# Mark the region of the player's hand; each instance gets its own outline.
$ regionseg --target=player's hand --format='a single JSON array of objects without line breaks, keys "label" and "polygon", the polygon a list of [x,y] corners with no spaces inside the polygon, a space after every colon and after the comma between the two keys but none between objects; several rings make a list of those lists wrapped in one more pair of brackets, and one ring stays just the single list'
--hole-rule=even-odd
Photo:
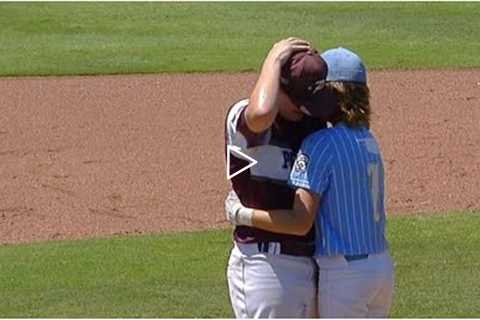
[{"label": "player's hand", "polygon": [[252,224],[253,209],[249,208],[243,206],[235,192],[232,190],[228,195],[225,201],[225,205],[226,217],[230,224],[235,225],[242,225],[251,226]]},{"label": "player's hand", "polygon": [[291,38],[284,39],[274,44],[267,57],[265,61],[273,63],[277,62],[281,66],[283,66],[293,54],[301,51],[305,51],[311,49],[311,44],[306,40],[294,37],[289,37]]}]

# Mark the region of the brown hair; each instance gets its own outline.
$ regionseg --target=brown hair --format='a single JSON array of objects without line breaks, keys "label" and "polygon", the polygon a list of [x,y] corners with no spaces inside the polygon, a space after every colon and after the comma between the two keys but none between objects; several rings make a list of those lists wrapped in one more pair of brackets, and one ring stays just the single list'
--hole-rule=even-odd
[{"label": "brown hair", "polygon": [[369,98],[370,100],[370,94],[368,86],[366,84],[362,84],[349,82],[334,82],[326,82],[326,89],[334,92],[338,98],[339,106],[339,111],[335,117],[335,122],[342,121],[346,123],[350,127],[357,127],[364,126],[369,128],[370,124],[370,118],[371,112]]}]

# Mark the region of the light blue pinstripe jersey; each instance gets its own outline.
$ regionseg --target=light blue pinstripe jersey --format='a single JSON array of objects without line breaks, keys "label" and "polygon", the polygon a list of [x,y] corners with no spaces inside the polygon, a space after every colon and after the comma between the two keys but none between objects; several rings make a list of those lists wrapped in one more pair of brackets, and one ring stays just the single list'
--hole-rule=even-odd
[{"label": "light blue pinstripe jersey", "polygon": [[291,173],[289,181],[291,185],[307,189],[321,196],[320,204],[315,223],[316,229],[316,256],[369,254],[383,252],[388,246],[385,236],[384,179],[384,172],[383,163],[378,145],[375,138],[367,128],[352,129],[341,123],[332,128],[321,130],[309,136],[304,140]]}]

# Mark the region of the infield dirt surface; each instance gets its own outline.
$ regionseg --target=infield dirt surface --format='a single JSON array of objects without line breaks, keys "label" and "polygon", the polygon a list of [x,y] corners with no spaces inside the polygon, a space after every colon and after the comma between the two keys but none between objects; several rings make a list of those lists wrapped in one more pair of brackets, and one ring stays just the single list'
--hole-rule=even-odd
[{"label": "infield dirt surface", "polygon": [[[229,186],[225,172],[223,124],[226,110],[234,102],[249,95],[256,79],[256,73],[238,74],[210,74],[24,78],[1,78],[0,86],[0,243],[6,244],[56,239],[73,239],[114,235],[217,228],[227,226],[224,218],[223,201]],[[480,70],[446,71],[423,71],[371,72],[369,80],[372,94],[373,121],[372,130],[379,140],[383,152],[387,178],[387,208],[389,214],[401,214],[480,209]]]}]

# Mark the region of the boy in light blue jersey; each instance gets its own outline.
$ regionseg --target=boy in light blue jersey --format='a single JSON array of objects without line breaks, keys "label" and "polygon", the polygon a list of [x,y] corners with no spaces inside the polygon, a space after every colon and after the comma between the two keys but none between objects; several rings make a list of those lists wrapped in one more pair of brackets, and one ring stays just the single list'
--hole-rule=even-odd
[{"label": "boy in light blue jersey", "polygon": [[339,122],[331,129],[318,131],[305,139],[290,176],[290,184],[298,188],[302,188],[321,196],[321,200],[316,221],[317,232],[319,236],[315,251],[317,256],[329,256],[341,254],[348,255],[358,255],[384,252],[387,248],[387,243],[385,238],[384,175],[383,164],[378,145],[368,128],[362,127],[353,129],[343,122]]},{"label": "boy in light blue jersey", "polygon": [[[332,123],[332,128],[320,130],[306,138],[303,142],[290,175],[289,183],[297,189],[293,210],[255,210],[245,207],[231,195],[226,201],[227,218],[233,224],[247,224],[270,231],[291,234],[304,234],[314,222],[316,231],[315,258],[320,270],[319,278],[318,304],[320,317],[341,318],[387,317],[393,299],[394,275],[393,263],[388,251],[388,244],[385,237],[384,170],[381,154],[377,141],[369,129],[370,108],[366,69],[362,61],[355,53],[343,48],[325,51],[321,56],[328,66],[326,82],[319,85],[314,95],[306,99],[314,104],[319,111],[317,115]],[[330,112],[319,112],[323,110],[334,110]],[[310,105],[308,110],[315,110]]]}]

